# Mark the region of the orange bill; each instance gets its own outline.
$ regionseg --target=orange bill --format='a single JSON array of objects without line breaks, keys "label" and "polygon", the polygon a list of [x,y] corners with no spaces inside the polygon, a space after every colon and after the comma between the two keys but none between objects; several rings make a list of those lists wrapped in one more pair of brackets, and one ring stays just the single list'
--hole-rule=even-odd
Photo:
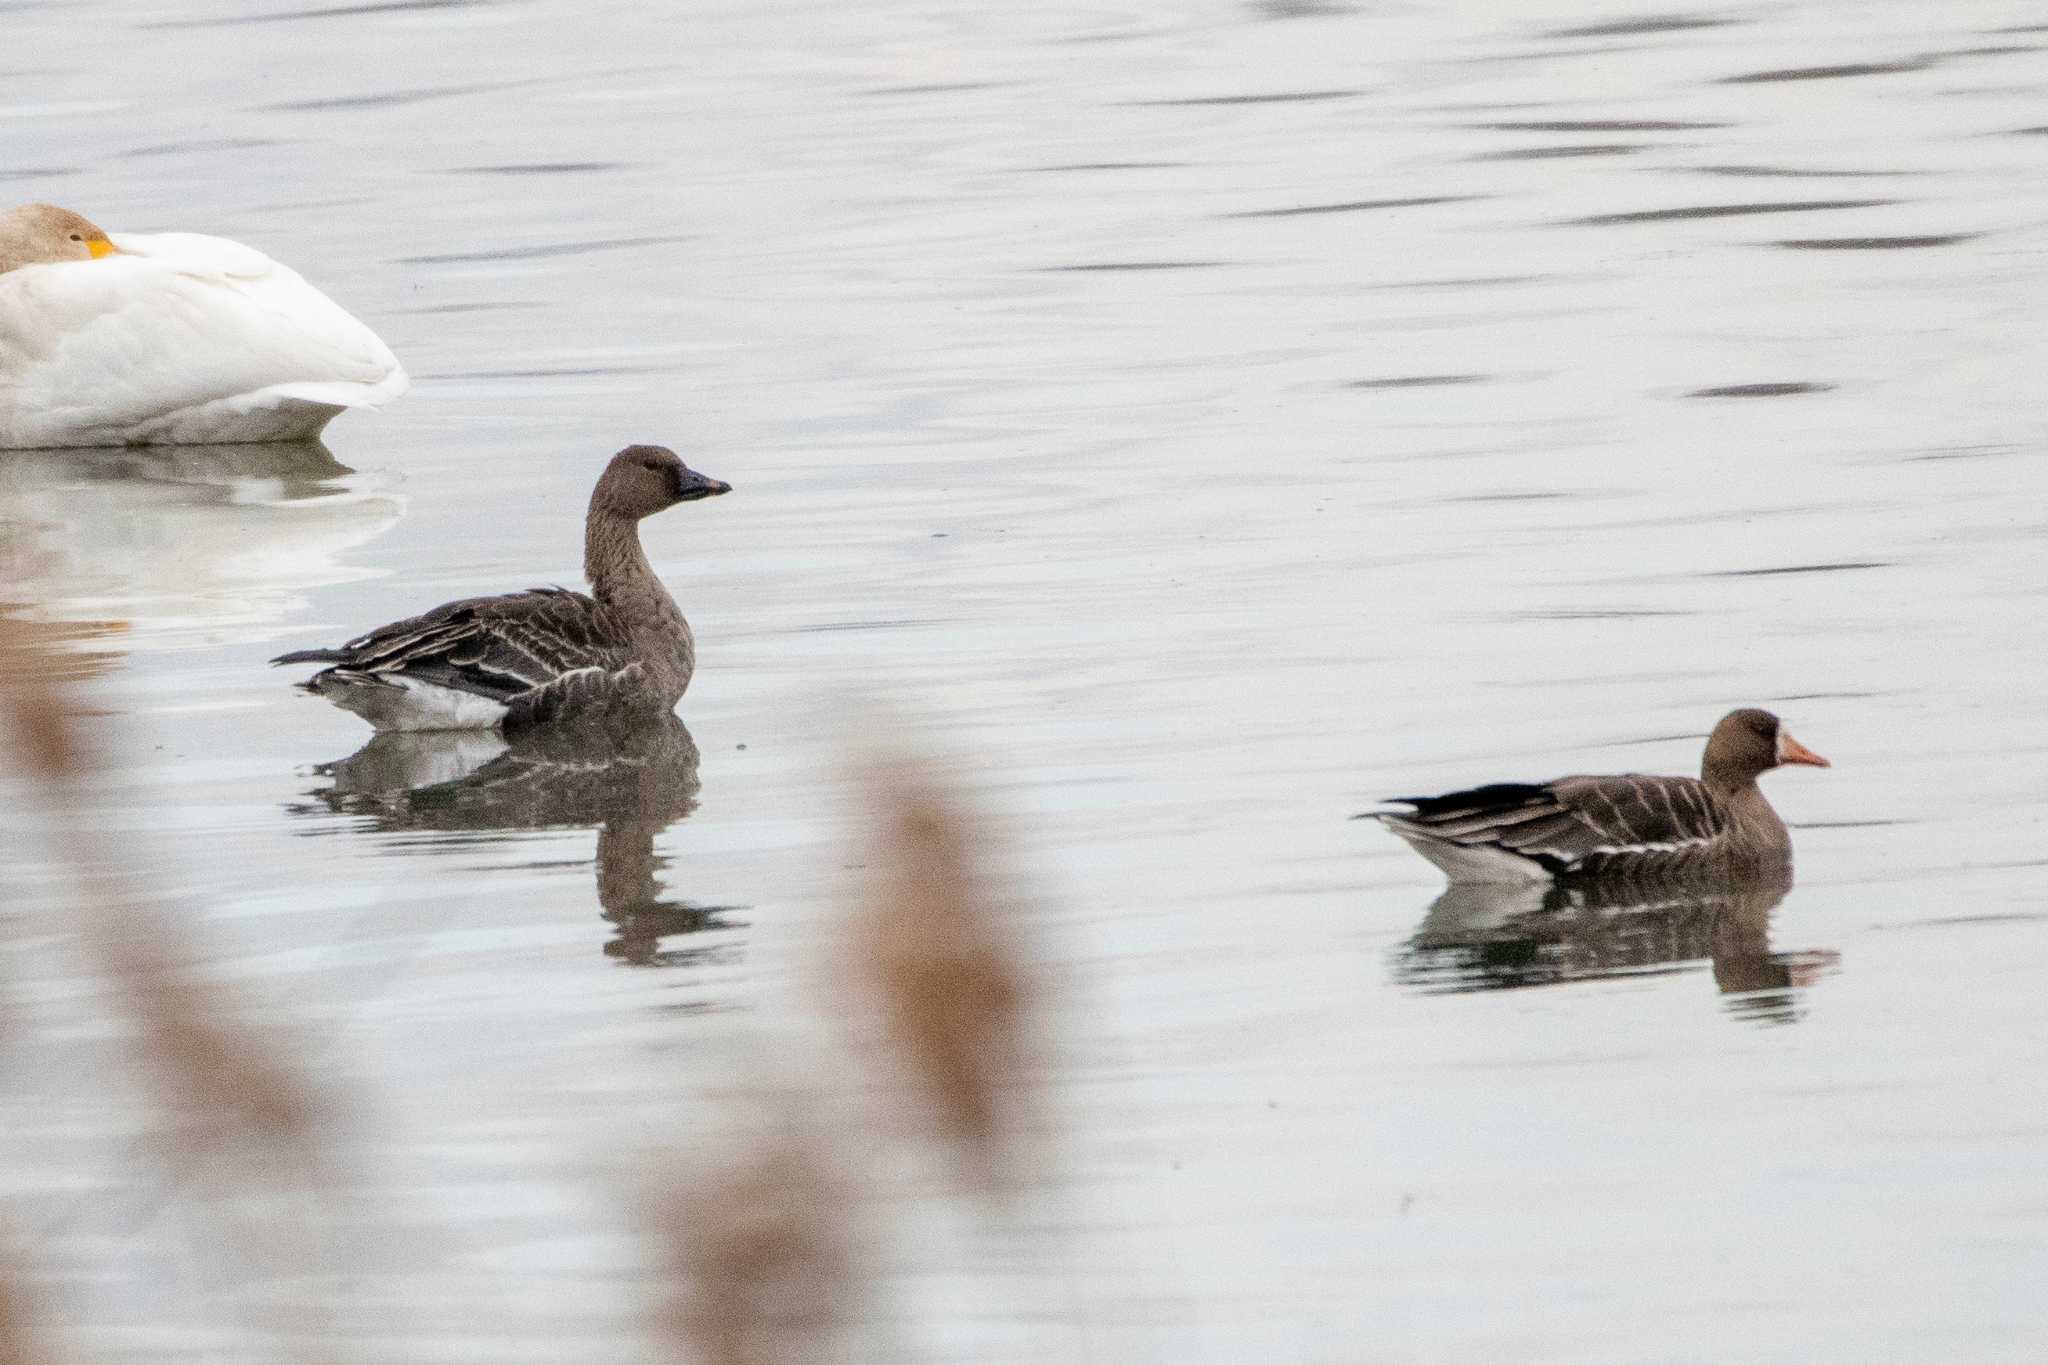
[{"label": "orange bill", "polygon": [[1780,764],[1796,764],[1825,768],[1831,766],[1829,760],[1806,748],[1787,731],[1780,729],[1778,738],[1777,755]]}]

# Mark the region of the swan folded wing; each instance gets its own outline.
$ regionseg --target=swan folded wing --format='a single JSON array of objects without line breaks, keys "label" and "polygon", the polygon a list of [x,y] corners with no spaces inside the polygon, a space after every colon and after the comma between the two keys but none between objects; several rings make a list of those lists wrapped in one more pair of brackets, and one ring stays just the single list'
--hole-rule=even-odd
[{"label": "swan folded wing", "polygon": [[376,405],[402,394],[409,383],[395,356],[375,334],[289,268],[236,243],[192,233],[118,237],[121,253],[100,260],[20,268],[0,280],[0,364],[17,414],[34,413],[50,426],[79,425],[123,429],[209,403],[251,409],[292,400],[333,408]]},{"label": "swan folded wing", "polygon": [[1720,817],[1699,782],[1693,779],[1635,775],[1565,778],[1548,784],[1497,784],[1435,797],[1398,799],[1412,810],[1381,815],[1384,822],[1404,836],[1473,848],[1492,847],[1535,860],[1554,869],[1570,868],[1591,856],[1672,851],[1709,844],[1721,831]]},{"label": "swan folded wing", "polygon": [[400,677],[477,695],[505,703],[577,672],[620,670],[628,660],[626,633],[611,611],[587,596],[560,589],[535,589],[528,592],[452,602],[423,615],[387,625],[332,650],[301,651],[280,661],[331,662],[339,673],[364,682],[394,682]]}]

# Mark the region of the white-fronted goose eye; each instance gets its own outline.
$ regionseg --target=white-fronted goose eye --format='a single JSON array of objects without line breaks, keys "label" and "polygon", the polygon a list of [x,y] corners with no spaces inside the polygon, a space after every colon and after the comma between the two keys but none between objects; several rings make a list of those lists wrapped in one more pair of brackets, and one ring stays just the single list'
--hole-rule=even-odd
[{"label": "white-fronted goose eye", "polygon": [[345,408],[382,406],[410,386],[402,366],[373,332],[294,272],[254,249],[223,238],[185,232],[113,236],[75,211],[32,203],[0,214],[0,449],[308,440]]},{"label": "white-fronted goose eye", "polygon": [[458,601],[372,631],[335,648],[292,651],[271,662],[327,664],[302,686],[367,719],[378,731],[504,728],[510,733],[546,721],[591,717],[619,710],[669,712],[682,697],[694,673],[694,640],[688,624],[646,559],[638,534],[639,521],[678,503],[730,492],[730,485],[690,469],[672,451],[657,446],[631,446],[614,456],[596,483],[586,515],[584,560],[591,596],[552,587]]},{"label": "white-fronted goose eye", "polygon": [[1566,777],[1543,783],[1499,783],[1438,796],[1393,798],[1388,803],[1406,809],[1370,812],[1365,818],[1378,819],[1457,882],[1626,877],[1668,878],[1789,871],[1792,853],[1788,831],[1757,785],[1758,776],[1783,764],[1829,767],[1828,761],[1799,743],[1771,712],[1747,707],[1724,715],[1707,739],[1699,778],[1634,774]]}]

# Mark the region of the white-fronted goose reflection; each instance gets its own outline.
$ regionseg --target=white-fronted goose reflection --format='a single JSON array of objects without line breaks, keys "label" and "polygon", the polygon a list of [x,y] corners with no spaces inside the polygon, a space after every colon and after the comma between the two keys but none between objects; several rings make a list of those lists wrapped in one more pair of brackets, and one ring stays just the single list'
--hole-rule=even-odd
[{"label": "white-fronted goose reflection", "polygon": [[723,918],[742,907],[665,898],[659,876],[668,861],[654,850],[655,836],[697,808],[699,752],[687,728],[673,714],[544,727],[509,740],[487,732],[385,733],[351,756],[314,769],[323,782],[292,810],[300,814],[341,813],[368,817],[374,831],[448,832],[464,845],[525,830],[596,829],[596,888],[600,914],[617,928],[604,953],[629,964],[651,966],[699,965],[726,959],[734,949],[720,942],[680,949],[662,946],[674,936],[742,927]]},{"label": "white-fronted goose reflection", "polygon": [[1705,959],[1731,1013],[1764,1022],[1790,1022],[1798,1017],[1799,992],[1836,966],[1839,955],[1829,949],[1778,953],[1770,947],[1771,915],[1793,885],[1789,875],[1763,879],[1672,882],[1660,888],[1595,882],[1537,884],[1452,883],[1430,907],[1416,934],[1395,953],[1395,979],[1426,992],[1464,992],[1551,985],[1582,979],[1673,972]]}]

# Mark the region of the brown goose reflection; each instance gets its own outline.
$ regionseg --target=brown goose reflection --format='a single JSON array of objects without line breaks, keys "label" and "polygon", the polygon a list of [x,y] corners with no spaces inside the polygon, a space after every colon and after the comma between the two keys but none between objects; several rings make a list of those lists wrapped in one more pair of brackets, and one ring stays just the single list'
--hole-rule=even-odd
[{"label": "brown goose reflection", "polygon": [[1769,941],[1770,917],[1793,883],[1785,877],[1679,883],[1452,884],[1432,905],[1415,935],[1395,952],[1395,979],[1427,992],[1455,992],[1551,985],[1580,979],[1675,972],[1705,958],[1732,1014],[1760,1022],[1787,1023],[1799,1018],[1799,992],[1827,973],[1840,959],[1834,951],[1772,952]]},{"label": "brown goose reflection", "polygon": [[663,948],[672,936],[739,927],[721,917],[741,907],[701,905],[663,897],[658,875],[667,863],[654,849],[654,835],[689,815],[697,806],[699,752],[687,728],[673,714],[539,728],[509,743],[492,732],[381,733],[350,757],[315,768],[328,784],[309,793],[315,802],[294,806],[295,813],[333,812],[371,817],[379,831],[481,832],[596,827],[597,896],[602,916],[617,927],[603,952],[633,966],[678,966],[717,961],[730,951],[723,947]]}]

